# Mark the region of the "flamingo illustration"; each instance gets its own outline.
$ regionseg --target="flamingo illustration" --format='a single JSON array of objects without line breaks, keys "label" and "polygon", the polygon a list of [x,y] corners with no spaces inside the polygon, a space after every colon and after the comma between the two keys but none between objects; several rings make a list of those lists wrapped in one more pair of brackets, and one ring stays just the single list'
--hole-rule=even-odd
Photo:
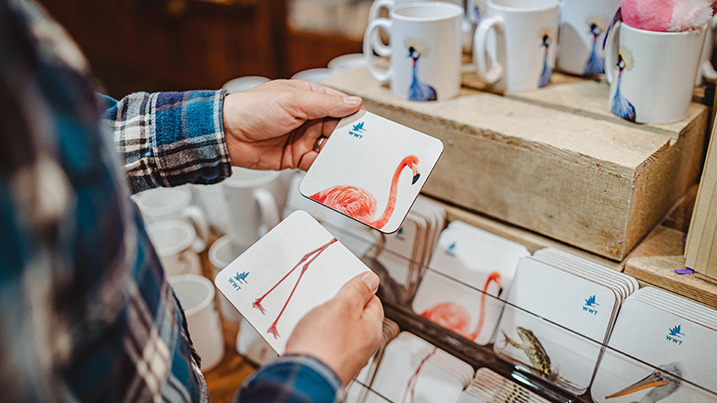
[{"label": "flamingo illustration", "polygon": [[503,290],[500,281],[500,274],[497,272],[492,272],[486,281],[481,298],[481,304],[478,322],[474,330],[471,334],[468,329],[468,325],[470,321],[470,316],[466,309],[455,303],[451,302],[440,303],[422,313],[422,316],[443,326],[473,341],[476,340],[482,329],[485,317],[485,299],[488,287],[491,282],[495,282],[499,286],[498,296],[500,296]]},{"label": "flamingo illustration", "polygon": [[611,110],[614,114],[629,121],[635,122],[636,118],[636,112],[634,106],[626,99],[621,94],[621,86],[622,74],[627,65],[623,56],[620,52],[618,55],[617,66],[619,70],[618,74],[616,92],[613,99]]},{"label": "flamingo illustration", "polygon": [[437,351],[437,347],[434,347],[431,352],[430,352],[422,359],[417,368],[410,378],[403,395],[401,401],[401,403],[405,402],[406,398],[410,396],[410,402],[413,403],[414,401],[415,390],[419,375],[424,365]]},{"label": "flamingo illustration", "polygon": [[543,69],[540,76],[539,85],[540,88],[547,86],[551,82],[552,68],[548,64],[548,57],[549,47],[552,42],[551,36],[547,33],[543,35],[542,42],[541,46],[544,47],[544,52]]},{"label": "flamingo illustration", "polygon": [[376,200],[372,193],[359,187],[348,185],[339,185],[328,188],[309,197],[310,198],[331,208],[358,220],[372,227],[380,229],[388,222],[392,215],[396,204],[398,182],[404,168],[408,167],[413,171],[412,184],[416,183],[421,175],[417,167],[419,160],[415,155],[409,155],[400,162],[393,176],[388,199],[385,209],[381,216],[376,219],[372,218],[376,215],[377,205]]},{"label": "flamingo illustration", "polygon": [[255,302],[251,306],[258,309],[264,314],[266,313],[264,308],[261,303],[265,297],[278,287],[291,273],[295,271],[298,266],[305,262],[305,263],[293,288],[281,310],[272,325],[268,328],[267,333],[274,335],[275,339],[279,337],[276,325],[290,301],[300,281],[312,262],[316,260],[328,247],[338,241],[335,237],[333,239],[316,249],[304,255],[300,261],[270,289],[263,295],[255,300]]},{"label": "flamingo illustration", "polygon": [[590,28],[590,32],[593,37],[590,57],[587,62],[584,69],[584,75],[596,75],[604,73],[604,57],[597,54],[597,45],[598,37],[602,34],[602,29],[599,25],[595,23],[591,23]]},{"label": "flamingo illustration", "polygon": [[409,51],[408,56],[413,59],[412,69],[413,79],[409,91],[409,95],[408,99],[414,101],[433,101],[437,100],[437,94],[435,89],[431,86],[420,82],[417,76],[417,63],[421,55],[419,51],[412,46],[409,46]]},{"label": "flamingo illustration", "polygon": [[641,399],[639,403],[654,403],[662,400],[673,394],[680,386],[680,382],[678,378],[681,378],[683,373],[681,364],[677,362],[659,366],[660,370],[656,370],[643,379],[615,393],[605,397],[605,399],[609,399],[618,397],[633,393],[648,388],[654,388]]}]

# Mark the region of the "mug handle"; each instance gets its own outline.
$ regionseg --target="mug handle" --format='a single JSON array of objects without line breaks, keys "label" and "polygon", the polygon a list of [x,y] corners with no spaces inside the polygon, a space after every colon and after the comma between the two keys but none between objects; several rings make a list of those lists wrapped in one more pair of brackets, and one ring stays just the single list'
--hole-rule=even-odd
[{"label": "mug handle", "polygon": [[276,202],[272,194],[268,191],[264,189],[257,189],[254,193],[254,199],[259,207],[262,223],[261,227],[258,230],[260,238],[280,222],[280,218]]},{"label": "mug handle", "polygon": [[[500,80],[504,73],[504,67],[496,60],[491,60],[490,69],[488,69],[486,57],[486,48],[489,30],[495,30],[497,33],[504,30],[505,23],[503,19],[499,17],[490,17],[481,21],[475,34],[473,52],[476,63],[476,72],[481,79],[488,84],[493,84]],[[496,44],[499,46],[502,44]]]},{"label": "mug handle", "polygon": [[[390,10],[395,4],[395,0],[375,0],[370,7],[368,15],[368,24],[379,18],[379,16],[381,9],[385,9],[390,12]],[[379,45],[371,44],[374,46],[378,46]]]},{"label": "mug handle", "polygon": [[712,81],[717,80],[717,72],[712,64],[710,60],[705,60],[700,68],[701,68],[701,75],[707,79]]},{"label": "mug handle", "polygon": [[617,56],[619,49],[618,40],[620,27],[622,23],[618,19],[614,24],[606,41],[605,56],[605,64],[604,69],[606,78],[608,83],[612,83],[615,74],[615,70],[617,70]]},{"label": "mug handle", "polygon": [[392,25],[392,21],[384,18],[378,18],[371,22],[365,32],[363,43],[363,51],[365,60],[369,71],[375,79],[382,83],[388,82],[391,76],[392,71],[392,67],[390,67],[384,72],[380,72],[374,67],[373,63],[374,59],[373,53],[374,49],[378,55],[385,57],[390,56],[392,52],[390,47],[383,44],[378,37],[378,28],[382,28],[390,33]]},{"label": "mug handle", "polygon": [[209,229],[207,220],[202,210],[197,206],[192,205],[185,208],[182,212],[182,216],[191,222],[197,232],[198,237],[197,241],[193,244],[193,249],[198,253],[204,250],[209,240]]}]

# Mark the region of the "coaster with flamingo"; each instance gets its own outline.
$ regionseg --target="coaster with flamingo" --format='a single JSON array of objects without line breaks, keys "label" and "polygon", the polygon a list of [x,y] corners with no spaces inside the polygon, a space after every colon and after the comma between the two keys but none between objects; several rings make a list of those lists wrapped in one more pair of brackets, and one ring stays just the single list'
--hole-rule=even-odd
[{"label": "coaster with flamingo", "polygon": [[337,127],[328,139],[300,185],[302,195],[385,233],[392,233],[398,230],[443,151],[443,143],[437,139],[366,111],[362,110],[341,120]]},{"label": "coaster with flamingo", "polygon": [[[216,287],[255,329],[277,353],[282,354],[289,336],[300,319],[312,309],[331,299],[344,284],[358,274],[369,270],[362,262],[305,211],[295,211],[220,272],[215,279]],[[241,287],[233,286],[242,278]]]}]

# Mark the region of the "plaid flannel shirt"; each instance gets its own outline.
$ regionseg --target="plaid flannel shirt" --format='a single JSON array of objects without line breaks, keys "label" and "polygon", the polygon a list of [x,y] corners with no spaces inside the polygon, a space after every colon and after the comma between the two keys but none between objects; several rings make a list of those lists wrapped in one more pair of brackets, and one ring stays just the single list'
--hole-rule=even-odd
[{"label": "plaid flannel shirt", "polygon": [[[188,182],[209,183],[220,181],[230,173],[230,161],[223,133],[222,108],[225,92],[199,91],[181,93],[133,94],[117,102],[109,98],[97,99],[85,59],[60,26],[50,20],[36,4],[20,0],[0,0],[0,351],[0,389],[3,401],[207,401],[207,391],[179,304],[173,294],[130,196],[127,177],[134,192],[157,186],[173,186]],[[335,401],[340,399],[340,381],[327,367],[309,357],[286,357],[256,373],[242,391],[242,401]]]}]

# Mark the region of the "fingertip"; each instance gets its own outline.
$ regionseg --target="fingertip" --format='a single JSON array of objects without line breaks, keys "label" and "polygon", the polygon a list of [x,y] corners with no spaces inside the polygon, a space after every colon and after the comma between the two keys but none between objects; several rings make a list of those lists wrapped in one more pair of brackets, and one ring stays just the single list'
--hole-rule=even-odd
[{"label": "fingertip", "polygon": [[352,306],[363,311],[368,303],[375,295],[378,286],[373,287],[373,279],[369,275],[365,281],[364,278],[368,273],[374,274],[370,271],[359,274],[347,282],[338,292],[337,297],[348,303]]},{"label": "fingertip", "polygon": [[367,271],[361,275],[361,279],[374,295],[378,289],[380,283],[380,279],[375,273],[371,271]]},{"label": "fingertip", "polygon": [[361,98],[357,96],[347,96],[343,98],[343,100],[344,104],[349,106],[352,107],[356,107],[356,109],[359,109],[362,102]]}]

